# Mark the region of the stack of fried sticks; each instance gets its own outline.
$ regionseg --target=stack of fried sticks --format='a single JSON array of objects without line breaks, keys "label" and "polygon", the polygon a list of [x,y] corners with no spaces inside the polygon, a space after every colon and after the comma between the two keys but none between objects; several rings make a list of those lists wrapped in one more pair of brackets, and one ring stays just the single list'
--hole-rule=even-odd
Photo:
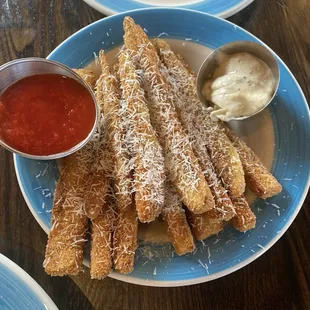
[{"label": "stack of fried sticks", "polygon": [[254,153],[227,125],[212,120],[206,108],[199,102],[195,87],[195,75],[180,56],[174,53],[166,42],[160,39],[150,40],[140,26],[136,25],[132,18],[126,17],[124,21],[124,45],[119,54],[119,62],[114,68],[110,68],[103,50],[98,54],[102,73],[97,81],[92,71],[78,68],[77,73],[94,89],[100,114],[98,131],[88,145],[76,153],[65,158],[63,168],[56,186],[52,216],[52,225],[46,250],[44,265],[46,272],[51,275],[75,275],[81,271],[84,251],[90,224],[90,272],[92,278],[101,279],[108,275],[113,268],[122,273],[130,273],[133,269],[139,221],[144,223],[154,221],[160,214],[167,227],[167,233],[178,256],[195,251],[194,239],[202,240],[223,230],[225,223],[230,222],[238,230],[243,232],[255,227],[256,219],[244,196],[246,183],[256,196],[264,199],[279,193],[283,189]]}]

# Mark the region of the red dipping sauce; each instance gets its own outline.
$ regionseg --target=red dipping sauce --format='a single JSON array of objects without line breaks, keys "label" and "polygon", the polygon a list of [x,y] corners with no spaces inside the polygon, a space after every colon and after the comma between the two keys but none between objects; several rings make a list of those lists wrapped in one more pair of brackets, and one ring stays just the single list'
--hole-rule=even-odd
[{"label": "red dipping sauce", "polygon": [[50,155],[60,153],[70,149],[85,139],[89,134],[94,126],[96,115],[96,111],[92,96],[85,87],[75,80],[71,78],[60,75],[52,74],[44,74],[40,75],[35,75],[24,78],[18,81],[6,89],[0,97],[0,136],[3,142],[17,150],[30,155]]}]

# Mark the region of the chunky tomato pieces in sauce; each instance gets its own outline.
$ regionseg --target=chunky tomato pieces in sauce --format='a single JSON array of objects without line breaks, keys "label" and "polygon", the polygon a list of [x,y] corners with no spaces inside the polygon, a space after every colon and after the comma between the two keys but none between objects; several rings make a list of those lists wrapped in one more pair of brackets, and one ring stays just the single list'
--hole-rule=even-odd
[{"label": "chunky tomato pieces in sauce", "polygon": [[92,97],[86,88],[73,79],[61,75],[51,74],[31,76],[24,78],[7,88],[0,97],[0,135],[2,140],[11,147],[25,153],[33,155],[49,155],[59,153],[68,150],[76,145],[87,137],[94,125],[96,114],[95,108]]}]

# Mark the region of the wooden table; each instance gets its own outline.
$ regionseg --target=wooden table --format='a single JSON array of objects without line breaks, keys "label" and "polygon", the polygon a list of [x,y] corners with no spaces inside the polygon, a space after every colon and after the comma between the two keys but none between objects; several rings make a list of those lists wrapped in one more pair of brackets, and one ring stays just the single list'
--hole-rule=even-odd
[{"label": "wooden table", "polygon": [[[47,236],[37,223],[26,205],[18,186],[13,165],[12,154],[0,147],[0,252],[14,261],[33,277],[46,291],[60,309],[211,309],[310,309],[310,252],[309,248],[310,224],[310,197],[308,196],[301,211],[288,231],[268,252],[251,264],[233,274],[212,282],[187,287],[173,288],[158,288],[144,287],[125,283],[108,278],[103,281],[90,281],[88,273],[73,277],[52,278],[45,274],[42,266]],[[71,34],[94,21],[104,17],[81,1],[71,0],[0,0],[0,64],[16,58],[34,56],[46,57],[53,49]],[[245,10],[229,19],[253,33],[270,46],[286,63],[293,72],[310,101],[310,82],[310,0],[258,0]]]}]

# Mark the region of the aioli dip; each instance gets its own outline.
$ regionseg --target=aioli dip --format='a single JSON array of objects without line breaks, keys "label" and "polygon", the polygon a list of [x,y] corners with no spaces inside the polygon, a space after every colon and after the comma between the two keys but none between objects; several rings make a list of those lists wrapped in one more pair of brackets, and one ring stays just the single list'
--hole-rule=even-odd
[{"label": "aioli dip", "polygon": [[216,70],[213,75],[212,79],[207,81],[204,86],[202,91],[205,98],[210,101],[215,105],[211,115],[216,117],[224,121],[228,121],[232,119],[243,117],[250,116],[261,110],[269,102],[273,95],[275,88],[275,82],[270,68],[262,61],[253,55],[248,53],[237,53],[230,55],[225,55],[224,60]]}]

